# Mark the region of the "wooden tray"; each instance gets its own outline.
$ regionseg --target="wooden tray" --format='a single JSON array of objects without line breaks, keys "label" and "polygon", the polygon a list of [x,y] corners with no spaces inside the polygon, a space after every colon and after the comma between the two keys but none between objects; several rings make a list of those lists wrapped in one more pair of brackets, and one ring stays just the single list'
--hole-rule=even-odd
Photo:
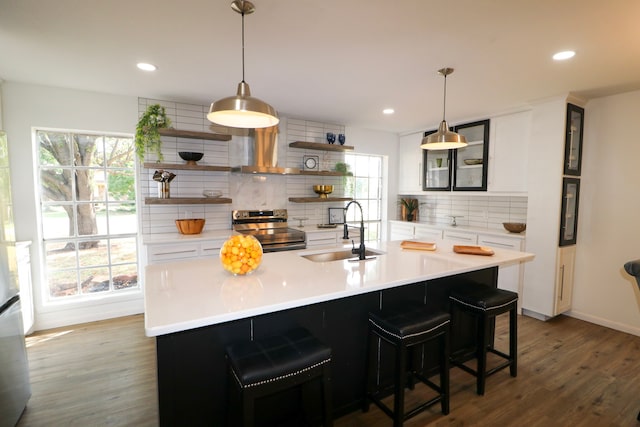
[{"label": "wooden tray", "polygon": [[489,247],[482,246],[464,245],[453,245],[453,251],[456,253],[465,254],[480,255],[489,256],[494,255],[494,251]]},{"label": "wooden tray", "polygon": [[434,251],[436,250],[436,243],[426,242],[408,241],[406,240],[401,242],[400,246],[404,249]]}]

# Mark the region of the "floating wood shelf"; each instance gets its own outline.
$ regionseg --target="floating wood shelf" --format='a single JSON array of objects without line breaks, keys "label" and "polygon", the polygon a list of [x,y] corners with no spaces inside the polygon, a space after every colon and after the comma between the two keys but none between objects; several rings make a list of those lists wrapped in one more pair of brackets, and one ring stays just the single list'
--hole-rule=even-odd
[{"label": "floating wood shelf", "polygon": [[153,169],[167,169],[186,170],[223,172],[227,172],[231,171],[231,167],[225,166],[199,165],[190,165],[185,163],[179,164],[164,163],[150,162],[146,162],[143,164],[144,168]]},{"label": "floating wood shelf", "polygon": [[332,171],[317,171],[303,170],[298,174],[302,175],[306,175],[325,176],[353,176],[351,175],[345,174],[344,172]]},{"label": "floating wood shelf", "polygon": [[228,204],[232,203],[232,198],[217,197],[219,198],[191,197],[174,197],[168,198],[146,197],[145,200],[145,204],[150,205],[164,205],[187,204]]},{"label": "floating wood shelf", "polygon": [[328,197],[327,198],[313,197],[290,197],[288,200],[293,203],[308,203],[331,202],[342,202],[351,201],[354,199],[350,198]]},{"label": "floating wood shelf", "polygon": [[300,141],[296,141],[289,144],[290,147],[304,149],[309,149],[327,151],[335,151],[339,152],[346,151],[350,151],[355,150],[353,146],[340,145],[319,143]]},{"label": "floating wood shelf", "polygon": [[228,141],[232,139],[231,135],[213,133],[207,132],[203,132],[184,130],[177,129],[171,128],[160,128],[158,130],[161,136],[181,137],[185,138],[198,139],[213,140],[224,141]]}]

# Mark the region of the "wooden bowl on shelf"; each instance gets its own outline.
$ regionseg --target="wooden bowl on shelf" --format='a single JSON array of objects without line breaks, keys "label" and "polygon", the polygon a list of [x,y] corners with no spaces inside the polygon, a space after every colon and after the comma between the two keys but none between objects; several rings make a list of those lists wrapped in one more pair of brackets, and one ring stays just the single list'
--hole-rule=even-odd
[{"label": "wooden bowl on shelf", "polygon": [[505,222],[504,224],[503,222],[503,227],[508,231],[512,233],[520,233],[526,230],[526,223],[511,223]]},{"label": "wooden bowl on shelf", "polygon": [[199,218],[197,219],[179,219],[175,220],[176,225],[180,233],[185,235],[189,235],[200,234],[204,227],[205,223],[205,219]]},{"label": "wooden bowl on shelf", "polygon": [[332,185],[314,185],[313,187],[313,191],[318,194],[320,198],[328,198],[328,194],[332,194],[334,186]]}]

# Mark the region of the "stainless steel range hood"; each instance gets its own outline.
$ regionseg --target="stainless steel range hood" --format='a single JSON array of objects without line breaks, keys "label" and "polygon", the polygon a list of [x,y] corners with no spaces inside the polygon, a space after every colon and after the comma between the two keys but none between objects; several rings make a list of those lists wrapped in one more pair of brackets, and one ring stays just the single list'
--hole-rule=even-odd
[{"label": "stainless steel range hood", "polygon": [[277,158],[278,142],[278,126],[263,128],[258,128],[254,130],[254,134],[253,143],[249,142],[247,153],[247,160],[244,165],[232,168],[233,172],[264,174],[296,174],[301,171],[296,168],[279,167]]}]

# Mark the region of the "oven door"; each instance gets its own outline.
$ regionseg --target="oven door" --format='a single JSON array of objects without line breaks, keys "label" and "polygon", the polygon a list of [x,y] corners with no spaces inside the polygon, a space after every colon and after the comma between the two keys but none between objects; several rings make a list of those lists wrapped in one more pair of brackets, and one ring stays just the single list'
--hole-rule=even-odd
[{"label": "oven door", "polygon": [[298,230],[282,227],[268,228],[260,224],[260,228],[255,228],[247,227],[243,229],[236,228],[237,231],[243,234],[251,235],[257,238],[261,244],[264,252],[271,252],[291,250],[306,249],[305,233]]}]

